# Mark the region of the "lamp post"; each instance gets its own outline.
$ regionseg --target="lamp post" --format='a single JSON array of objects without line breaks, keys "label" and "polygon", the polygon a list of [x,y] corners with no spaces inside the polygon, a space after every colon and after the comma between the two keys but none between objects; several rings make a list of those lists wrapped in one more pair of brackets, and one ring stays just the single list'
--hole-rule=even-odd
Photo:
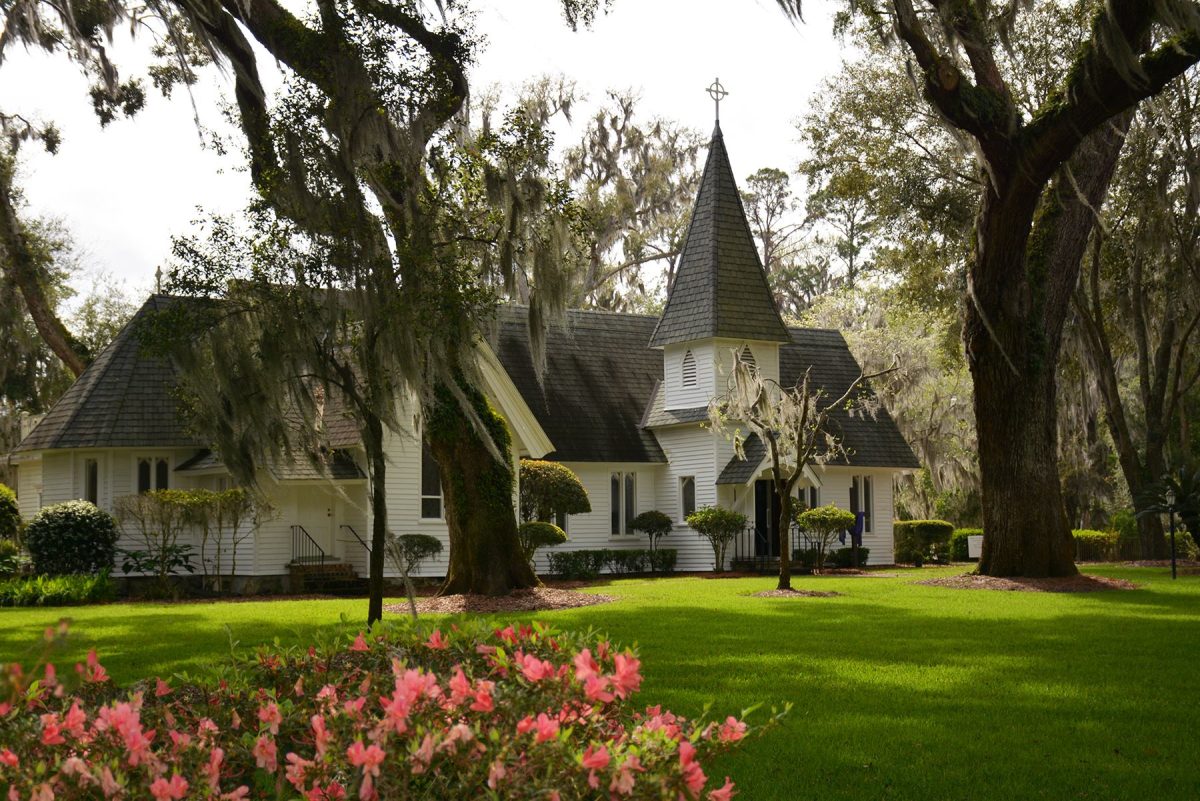
[{"label": "lamp post", "polygon": [[1169,516],[1170,543],[1171,555],[1171,575],[1173,580],[1177,578],[1176,556],[1175,515],[1175,504],[1176,500],[1173,488],[1168,488],[1166,492],[1166,498]]}]

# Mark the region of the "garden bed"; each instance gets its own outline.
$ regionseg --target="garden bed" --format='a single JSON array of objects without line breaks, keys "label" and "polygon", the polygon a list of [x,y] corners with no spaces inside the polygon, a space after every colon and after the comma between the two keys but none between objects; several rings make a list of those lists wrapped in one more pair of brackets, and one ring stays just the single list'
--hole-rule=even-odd
[{"label": "garden bed", "polygon": [[914,583],[920,585],[945,587],[955,589],[968,589],[1010,591],[1070,593],[1137,589],[1138,585],[1126,580],[1083,574],[1067,577],[1029,578],[1001,578],[971,574],[923,580]]},{"label": "garden bed", "polygon": [[[467,612],[484,613],[538,611],[579,608],[613,602],[617,598],[607,595],[577,592],[572,590],[550,587],[541,587],[525,590],[518,590],[506,596],[494,596],[461,594],[422,598],[416,601],[418,612],[429,614],[450,614]],[[384,610],[396,614],[410,614],[407,603],[387,605]]]},{"label": "garden bed", "polygon": [[751,597],[774,598],[824,597],[840,597],[841,593],[830,591],[800,590],[793,589],[775,589],[754,593]]}]

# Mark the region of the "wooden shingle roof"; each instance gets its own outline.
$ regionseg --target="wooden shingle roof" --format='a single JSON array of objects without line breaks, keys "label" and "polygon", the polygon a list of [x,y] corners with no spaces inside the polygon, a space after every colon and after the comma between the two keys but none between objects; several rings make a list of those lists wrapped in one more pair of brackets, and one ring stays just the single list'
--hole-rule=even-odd
[{"label": "wooden shingle roof", "polygon": [[788,333],[776,305],[745,215],[719,125],[714,131],[680,261],[663,314],[649,343],[655,347],[681,342],[710,338],[788,342]]}]

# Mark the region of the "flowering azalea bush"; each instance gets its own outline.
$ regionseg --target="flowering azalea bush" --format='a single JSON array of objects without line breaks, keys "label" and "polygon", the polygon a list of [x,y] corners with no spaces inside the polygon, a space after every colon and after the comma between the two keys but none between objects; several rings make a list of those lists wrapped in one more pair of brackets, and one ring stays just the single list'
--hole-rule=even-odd
[{"label": "flowering azalea bush", "polygon": [[[702,766],[707,759],[777,721],[778,715],[753,730],[738,716],[719,721],[687,720],[655,706],[638,712],[630,701],[642,682],[639,658],[593,635],[566,634],[537,624],[492,631],[476,626],[443,630],[394,625],[302,649],[268,648],[227,665],[208,680],[155,679],[122,691],[115,688],[95,654],[62,675],[44,658],[30,670],[8,664],[0,675],[0,783],[10,801],[65,799],[308,799],[500,798],[529,799],[729,799],[734,793],[732,781],[708,776]],[[49,645],[66,635],[62,627],[46,632]]]}]

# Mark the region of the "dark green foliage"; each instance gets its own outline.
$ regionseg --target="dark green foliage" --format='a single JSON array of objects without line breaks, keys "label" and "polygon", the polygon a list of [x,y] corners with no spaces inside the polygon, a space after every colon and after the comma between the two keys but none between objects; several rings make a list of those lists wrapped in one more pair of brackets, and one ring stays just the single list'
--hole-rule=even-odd
[{"label": "dark green foliage", "polygon": [[913,564],[919,566],[930,560],[941,562],[947,560],[950,555],[950,543],[954,528],[950,522],[938,520],[908,520],[894,522],[895,559],[897,563]]},{"label": "dark green foliage", "polygon": [[87,501],[71,501],[43,508],[26,527],[25,541],[37,573],[47,575],[88,574],[111,570],[119,533],[113,517]]},{"label": "dark green foliage", "polygon": [[950,557],[951,561],[960,562],[968,561],[969,557],[968,537],[973,536],[982,535],[984,531],[980,528],[958,528],[953,531],[950,540]]},{"label": "dark green foliage", "polygon": [[673,522],[667,514],[657,510],[650,510],[637,515],[628,525],[633,530],[645,533],[650,541],[651,551],[656,548],[657,542],[660,538],[669,534],[673,527]]},{"label": "dark green foliage", "polygon": [[567,541],[567,534],[559,527],[552,523],[540,521],[529,521],[521,524],[518,528],[518,538],[522,552],[527,560],[532,561],[535,553],[539,548],[560,545]]},{"label": "dark green foliage", "polygon": [[[1200,549],[1191,533],[1178,527],[1176,533],[1176,553],[1178,559],[1182,559],[1195,560],[1200,558]],[[1170,533],[1168,532],[1165,536],[1168,542],[1168,554],[1169,552]]]},{"label": "dark green foliage", "polygon": [[812,567],[818,570],[823,569],[826,553],[837,537],[855,525],[856,517],[854,513],[831,504],[823,506],[805,510],[794,515],[795,523],[805,535],[815,553],[815,560]]},{"label": "dark green foliage", "polygon": [[49,576],[42,575],[25,578],[16,578],[0,581],[0,607],[27,606],[64,606],[90,604],[112,600],[115,596],[115,588],[106,571],[97,575],[71,575]]},{"label": "dark green foliage", "polygon": [[564,552],[553,552],[548,555],[551,573],[565,579],[584,580],[595,579],[604,571],[616,574],[629,574],[650,572],[669,573],[674,571],[678,552],[674,549],[661,549],[652,551],[647,549],[596,549]]},{"label": "dark green foliage", "polygon": [[560,514],[567,515],[587,513],[591,511],[590,501],[585,489],[576,474],[568,468],[558,463],[549,461],[522,459],[520,463],[519,494],[522,521],[550,521]]},{"label": "dark green foliage", "polygon": [[16,540],[20,531],[21,519],[15,494],[8,486],[0,483],[0,540]]},{"label": "dark green foliage", "polygon": [[423,534],[390,535],[387,540],[387,554],[398,571],[405,575],[411,575],[416,572],[423,561],[441,553],[443,549],[441,541],[434,536]]},{"label": "dark green foliage", "polygon": [[182,572],[193,574],[197,568],[191,563],[193,549],[191,545],[170,544],[151,551],[144,550],[120,551],[122,572],[127,575],[133,573],[153,575],[165,570],[165,575],[172,575]]},{"label": "dark green foliage", "polygon": [[1118,538],[1118,533],[1114,531],[1080,530],[1072,530],[1072,535],[1075,546],[1077,561],[1113,561],[1117,558]]},{"label": "dark green foliage", "polygon": [[849,568],[861,568],[866,566],[870,550],[869,548],[861,547],[857,548],[858,554],[858,565],[854,563],[854,550],[853,546],[831,550],[826,558],[826,563],[830,565],[834,568],[844,569]]},{"label": "dark green foliage", "polygon": [[709,541],[714,553],[714,569],[718,572],[724,571],[725,554],[729,544],[746,525],[747,519],[745,515],[720,507],[709,506],[699,509],[686,517],[686,523]]},{"label": "dark green foliage", "polygon": [[0,578],[6,578],[22,572],[23,564],[28,562],[28,558],[22,553],[19,545],[13,540],[0,539]]}]

